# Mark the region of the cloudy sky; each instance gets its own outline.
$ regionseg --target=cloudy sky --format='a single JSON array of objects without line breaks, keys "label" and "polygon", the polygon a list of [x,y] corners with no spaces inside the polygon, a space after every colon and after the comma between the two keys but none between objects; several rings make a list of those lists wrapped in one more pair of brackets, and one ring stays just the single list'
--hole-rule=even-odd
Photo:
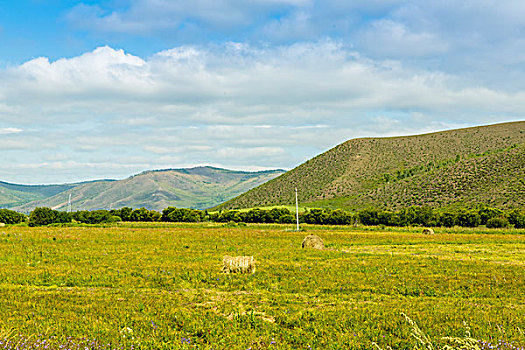
[{"label": "cloudy sky", "polygon": [[28,184],[69,182],[102,178],[123,178],[143,170],[208,165],[251,170],[292,167],[348,139],[357,137],[403,135],[525,119],[525,3],[521,0],[321,0],[88,0],[0,0],[0,180]]}]

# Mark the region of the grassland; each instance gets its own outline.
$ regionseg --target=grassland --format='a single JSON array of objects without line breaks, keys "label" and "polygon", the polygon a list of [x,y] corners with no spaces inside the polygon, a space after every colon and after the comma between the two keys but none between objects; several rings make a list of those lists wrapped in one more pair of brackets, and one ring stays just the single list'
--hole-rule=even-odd
[{"label": "grassland", "polygon": [[[299,247],[306,232],[290,232],[291,226],[267,225],[232,227],[214,224],[138,224],[112,227],[4,227],[0,229],[0,335],[15,337],[22,335],[30,339],[51,339],[55,344],[95,339],[100,344],[112,344],[111,348],[182,349],[370,349],[374,341],[383,348],[412,349],[414,342],[401,312],[407,313],[430,337],[462,336],[468,323],[474,338],[496,343],[500,340],[525,345],[525,230],[437,229],[437,234],[430,236],[420,234],[420,229],[387,229],[360,227],[306,227],[307,233],[315,233],[324,238],[328,250],[303,250]],[[253,255],[258,263],[256,273],[248,275],[226,275],[219,272],[224,255]]]}]

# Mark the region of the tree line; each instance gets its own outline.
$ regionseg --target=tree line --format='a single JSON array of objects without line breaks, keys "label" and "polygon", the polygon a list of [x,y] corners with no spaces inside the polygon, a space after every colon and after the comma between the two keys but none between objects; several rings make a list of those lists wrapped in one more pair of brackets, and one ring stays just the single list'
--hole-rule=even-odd
[{"label": "tree line", "polygon": [[[481,205],[473,209],[461,208],[457,209],[437,210],[427,206],[413,206],[396,211],[391,211],[374,208],[369,208],[354,212],[337,209],[310,209],[298,214],[300,223],[323,225],[361,225],[408,226],[448,227],[458,226],[465,227],[476,227],[482,225],[491,228],[502,228],[506,227],[525,228],[525,209],[519,208],[506,210]],[[160,212],[144,208],[134,209],[127,207],[110,210],[77,211],[69,213],[44,207],[34,208],[29,216],[7,209],[0,209],[0,223],[11,224],[18,224],[27,222],[29,226],[40,226],[75,222],[87,224],[98,224],[124,221],[137,222],[207,222],[229,223],[227,222],[295,224],[295,214],[286,208],[261,209],[257,208],[247,211],[231,210],[216,212],[210,212],[203,210],[169,207]]]}]

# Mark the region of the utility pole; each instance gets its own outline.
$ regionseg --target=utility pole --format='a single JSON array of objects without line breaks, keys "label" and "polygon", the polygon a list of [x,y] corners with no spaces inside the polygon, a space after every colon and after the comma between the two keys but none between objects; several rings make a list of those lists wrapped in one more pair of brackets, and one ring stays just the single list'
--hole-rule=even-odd
[{"label": "utility pole", "polygon": [[71,211],[71,193],[69,194],[68,209],[68,213],[72,212]]},{"label": "utility pole", "polygon": [[296,206],[296,231],[299,231],[299,218],[298,205],[298,201],[297,188],[295,188],[295,192]]}]

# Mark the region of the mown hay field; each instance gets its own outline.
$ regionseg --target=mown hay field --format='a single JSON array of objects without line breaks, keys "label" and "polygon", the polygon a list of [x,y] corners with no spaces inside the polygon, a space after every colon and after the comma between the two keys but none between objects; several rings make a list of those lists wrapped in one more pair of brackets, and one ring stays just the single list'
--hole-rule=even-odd
[{"label": "mown hay field", "polygon": [[[373,341],[383,348],[412,349],[415,343],[402,313],[406,313],[428,334],[439,342],[440,336],[463,336],[468,325],[474,338],[496,344],[500,341],[525,346],[525,230],[504,231],[480,229],[437,230],[435,235],[423,235],[420,229],[395,229],[335,227],[306,227],[307,232],[290,232],[291,226],[267,225],[232,227],[214,224],[124,225],[116,227],[0,227],[0,337],[28,348],[33,344],[46,342],[57,349],[60,344],[87,344],[88,348],[137,349],[371,349]],[[224,256],[254,256],[258,267],[255,274],[222,274],[221,269]],[[301,249],[301,242],[307,234],[318,234],[325,242],[326,250]]]}]

